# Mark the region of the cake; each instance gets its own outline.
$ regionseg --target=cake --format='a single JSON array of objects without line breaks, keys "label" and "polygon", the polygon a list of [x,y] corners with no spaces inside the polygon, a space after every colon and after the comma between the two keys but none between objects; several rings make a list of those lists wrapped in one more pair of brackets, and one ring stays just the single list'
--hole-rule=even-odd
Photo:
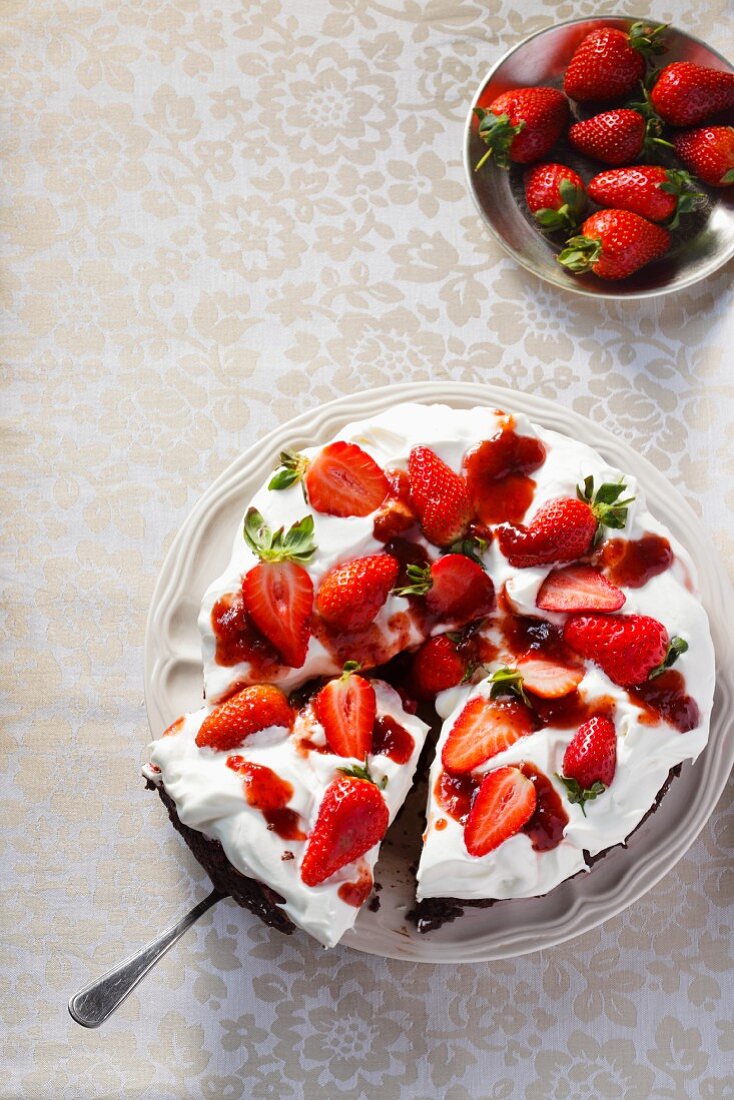
[{"label": "cake", "polygon": [[[404,403],[344,429],[328,445],[283,454],[245,510],[228,565],[203,596],[200,615],[205,705],[172,725],[152,746],[144,775],[217,887],[284,932],[298,925],[328,947],[338,942],[370,895],[381,841],[411,788],[419,759],[429,770],[426,823],[417,875],[416,921],[427,932],[471,907],[546,894],[628,838],[662,797],[683,760],[693,760],[706,745],[714,682],[714,658],[706,614],[696,594],[695,570],[687,553],[648,511],[634,475],[616,470],[586,444],[532,424],[520,413]],[[435,718],[437,742],[415,709]]]}]

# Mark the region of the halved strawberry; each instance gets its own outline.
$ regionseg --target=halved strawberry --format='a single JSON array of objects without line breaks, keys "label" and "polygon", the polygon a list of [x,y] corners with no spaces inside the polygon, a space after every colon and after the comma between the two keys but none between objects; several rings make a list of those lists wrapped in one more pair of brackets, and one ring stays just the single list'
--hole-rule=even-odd
[{"label": "halved strawberry", "polygon": [[536,808],[537,797],[534,783],[516,767],[507,766],[488,773],[484,778],[476,794],[464,828],[464,841],[469,854],[478,857],[484,856],[498,847],[506,840],[517,833],[528,822]]},{"label": "halved strawberry", "polygon": [[219,751],[230,751],[241,746],[251,734],[270,727],[283,727],[285,731],[292,728],[295,716],[284,694],[274,685],[260,684],[246,687],[213,710],[205,719],[196,735],[196,744],[200,747],[207,746]]},{"label": "halved strawberry", "polygon": [[413,658],[411,673],[411,681],[417,694],[424,698],[432,698],[438,693],[461,682],[467,673],[469,666],[467,661],[458,648],[457,644],[447,634],[431,637],[416,652]]},{"label": "halved strawberry", "polygon": [[428,447],[418,446],[411,451],[408,464],[412,499],[424,532],[428,540],[438,546],[448,546],[463,536],[472,518],[472,512],[466,482]]},{"label": "halved strawberry", "polygon": [[268,639],[279,652],[286,664],[294,668],[300,668],[304,664],[310,635],[309,624],[313,601],[313,586],[309,575],[304,568],[293,562],[262,562],[247,573],[243,582],[243,596],[248,614],[257,627]]},{"label": "halved strawberry", "polygon": [[343,630],[359,630],[369,625],[385,603],[397,579],[399,569],[398,560],[386,553],[358,558],[336,565],[326,573],[321,582],[316,597],[316,607],[320,615],[329,623]]},{"label": "halved strawberry", "polygon": [[517,667],[525,688],[539,697],[550,699],[562,697],[576,690],[584,675],[584,669],[572,667],[532,654],[518,660]]},{"label": "halved strawberry", "polygon": [[468,702],[456,720],[443,747],[441,760],[445,769],[454,774],[467,774],[484,763],[493,756],[507,749],[518,740],[532,732],[532,722],[529,710],[521,701],[509,699],[495,700],[477,696]]},{"label": "halved strawberry", "polygon": [[333,781],[324,794],[314,826],[310,833],[300,872],[302,881],[310,887],[319,885],[341,868],[357,859],[380,841],[386,832],[389,821],[388,808],[378,788],[370,781],[345,775]]},{"label": "halved strawberry", "polygon": [[588,565],[574,565],[559,569],[551,570],[540,588],[535,605],[542,610],[561,612],[607,611],[611,612],[619,610],[625,602],[626,598],[623,592],[604,577],[599,571]]},{"label": "halved strawberry", "polygon": [[480,564],[462,553],[444,555],[429,566],[409,565],[407,571],[410,584],[396,590],[396,594],[405,595],[424,596],[426,607],[430,613],[444,621],[449,621],[461,625],[488,614],[494,606],[494,586],[492,580]]},{"label": "halved strawberry", "polygon": [[310,464],[304,479],[310,505],[318,512],[342,517],[353,516],[365,516],[377,509],[388,493],[388,481],[378,464],[363,450],[355,444],[342,441],[337,441],[325,447]]},{"label": "halved strawberry", "polygon": [[370,682],[355,673],[355,665],[347,665],[342,676],[331,680],[315,697],[313,703],[317,719],[324,728],[329,748],[341,757],[355,757],[362,762],[372,750],[373,728],[376,716],[376,700],[374,688]]}]

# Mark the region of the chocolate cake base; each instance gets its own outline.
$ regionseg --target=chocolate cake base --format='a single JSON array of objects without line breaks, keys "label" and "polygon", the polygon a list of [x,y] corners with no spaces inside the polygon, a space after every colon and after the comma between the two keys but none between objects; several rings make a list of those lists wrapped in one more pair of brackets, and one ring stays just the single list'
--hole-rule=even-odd
[{"label": "chocolate cake base", "polygon": [[148,781],[147,789],[156,790],[167,810],[172,824],[182,837],[199,863],[203,866],[216,889],[225,896],[229,896],[241,906],[248,909],[268,925],[288,935],[294,931],[295,925],[279,905],[286,900],[266,885],[242,874],[231,864],[219,842],[183,824],[178,817],[175,804],[162,787]]},{"label": "chocolate cake base", "polygon": [[[436,897],[421,900],[407,915],[409,919],[413,920],[419,932],[424,934],[436,930],[446,923],[450,923],[463,915],[466,908],[487,908],[506,901],[519,899],[461,899],[450,897]],[[589,869],[616,847],[626,847],[630,839],[658,808],[663,798],[667,793],[672,782],[682,772],[680,764],[671,769],[653,804],[624,842],[613,846],[592,856],[588,852],[584,852],[586,864]],[[587,872],[580,871],[571,878]]]}]

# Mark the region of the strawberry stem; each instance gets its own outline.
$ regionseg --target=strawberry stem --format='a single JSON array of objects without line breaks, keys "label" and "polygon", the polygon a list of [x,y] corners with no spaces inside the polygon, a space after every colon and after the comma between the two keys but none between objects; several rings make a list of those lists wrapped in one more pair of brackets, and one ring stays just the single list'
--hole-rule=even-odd
[{"label": "strawberry stem", "polygon": [[292,525],[287,531],[282,527],[273,532],[259,511],[251,506],[246,513],[243,528],[243,537],[248,545],[262,561],[276,562],[289,561],[305,564],[312,558],[318,548],[313,540],[314,524],[313,516],[307,515]]},{"label": "strawberry stem", "polygon": [[648,680],[652,680],[660,675],[675,664],[679,657],[689,649],[688,643],[682,638],[678,636],[674,636],[670,641],[664,660],[649,673]]},{"label": "strawberry stem", "polygon": [[599,781],[595,781],[590,788],[582,788],[578,780],[561,775],[556,773],[556,778],[566,787],[567,795],[569,802],[573,804],[579,804],[583,814],[586,818],[585,802],[594,800],[606,790],[606,785]]}]

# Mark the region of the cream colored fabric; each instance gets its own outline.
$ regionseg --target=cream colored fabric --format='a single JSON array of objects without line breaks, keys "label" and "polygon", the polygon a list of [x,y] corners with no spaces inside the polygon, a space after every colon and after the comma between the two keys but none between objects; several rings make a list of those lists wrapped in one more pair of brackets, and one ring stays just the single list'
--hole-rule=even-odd
[{"label": "cream colored fabric", "polygon": [[[3,7],[6,208],[3,464],[5,619],[2,918],[4,929],[0,1097],[29,1100],[336,1097],[551,1098],[585,1097],[731,1097],[732,1023],[732,786],[697,843],[672,874],[629,911],[575,942],[539,955],[476,968],[411,966],[338,950],[326,955],[304,936],[280,937],[225,902],[180,944],[101,1033],[83,1033],[65,1014],[68,994],[143,942],[207,890],[206,882],[137,776],[148,734],[142,699],[142,643],[146,608],[165,549],[197,496],[232,457],[295,412],[341,393],[410,378],[490,379],[556,399],[618,431],[682,487],[725,556],[734,548],[732,425],[732,264],[701,285],[663,301],[604,305],[552,290],[517,268],[486,235],[467,194],[459,158],[466,106],[481,75],[510,43],[553,20],[595,12],[595,4],[461,0],[116,0],[7,3]],[[726,0],[671,1],[657,10],[734,57],[734,12]]]}]

